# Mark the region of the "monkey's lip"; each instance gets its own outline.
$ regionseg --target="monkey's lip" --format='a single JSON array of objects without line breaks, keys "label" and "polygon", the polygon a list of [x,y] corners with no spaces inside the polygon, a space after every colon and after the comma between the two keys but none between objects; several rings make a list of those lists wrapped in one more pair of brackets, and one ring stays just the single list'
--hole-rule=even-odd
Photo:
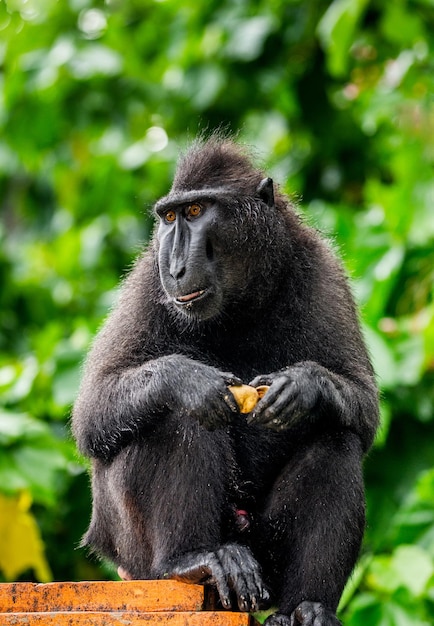
[{"label": "monkey's lip", "polygon": [[207,290],[203,289],[204,290],[199,290],[185,295],[179,296],[176,299],[177,302],[181,304],[188,303],[199,298],[203,295],[204,295]]}]

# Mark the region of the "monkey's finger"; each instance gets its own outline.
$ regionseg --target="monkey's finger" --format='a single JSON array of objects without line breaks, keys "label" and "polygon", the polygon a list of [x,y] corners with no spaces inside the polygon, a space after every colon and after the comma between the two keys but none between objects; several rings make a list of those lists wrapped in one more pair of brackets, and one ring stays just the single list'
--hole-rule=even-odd
[{"label": "monkey's finger", "polygon": [[263,607],[270,599],[268,591],[264,585],[261,574],[259,565],[252,555],[247,555],[242,562],[245,563],[244,569],[247,585],[250,590],[250,610],[253,611],[258,610]]},{"label": "monkey's finger", "polygon": [[298,407],[298,401],[299,391],[296,383],[293,382],[289,385],[287,385],[282,388],[280,393],[269,406],[262,410],[263,420],[268,423],[273,421],[275,419],[281,419],[284,415],[287,421],[296,410]]},{"label": "monkey's finger", "polygon": [[265,412],[262,423],[265,426],[273,428],[274,427],[278,430],[284,429],[290,426],[293,421],[289,418],[288,420],[287,404],[284,399],[279,398],[276,403]]},{"label": "monkey's finger", "polygon": [[230,591],[229,587],[228,582],[223,569],[220,563],[216,559],[212,566],[212,574],[210,582],[216,586],[222,604],[225,609],[230,609],[232,605],[230,597]]},{"label": "monkey's finger", "polygon": [[243,384],[242,380],[238,377],[228,372],[222,372],[221,374],[223,378],[225,385],[228,386],[234,385],[238,386]]},{"label": "monkey's finger", "polygon": [[215,585],[219,594],[222,604],[226,609],[231,608],[230,592],[228,584],[220,561],[214,552],[194,554],[188,554],[176,565],[169,570],[168,576],[182,582],[195,583],[205,583]]},{"label": "monkey's finger", "polygon": [[244,573],[243,581],[239,581],[237,590],[238,596],[238,603],[240,610],[250,612],[259,610],[263,593],[262,583],[256,575],[256,571],[254,569]]},{"label": "monkey's finger", "polygon": [[[223,397],[223,399],[226,405],[230,408],[232,412],[237,413],[239,412],[239,407],[232,393],[227,389]],[[230,419],[226,421],[230,422]]]},{"label": "monkey's finger", "polygon": [[274,417],[266,423],[262,425],[274,431],[280,432],[288,429],[294,426],[298,421],[306,416],[309,411],[304,407],[301,406],[295,397],[293,401],[283,407],[280,413],[276,413]]},{"label": "monkey's finger", "polygon": [[284,376],[275,379],[265,395],[261,399],[250,415],[247,419],[248,424],[261,424],[268,421],[268,414],[272,420],[275,416],[272,408],[277,401],[281,402],[281,398],[285,397],[285,403],[289,400],[286,389],[288,386],[288,379]]},{"label": "monkey's finger", "polygon": [[236,561],[232,558],[226,558],[225,559],[224,570],[226,574],[226,580],[237,599],[238,607],[240,611],[250,611],[250,606],[249,597],[247,584],[242,571]]},{"label": "monkey's finger", "polygon": [[282,391],[280,395],[271,406],[265,409],[262,423],[275,430],[283,430],[292,426],[314,409],[318,396],[314,385],[307,386],[303,384],[297,379],[290,381]]},{"label": "monkey's finger", "polygon": [[[233,557],[229,561],[229,577],[230,585],[237,598],[238,607],[240,611],[248,612],[253,610],[253,607],[256,602],[255,596],[257,592],[256,586],[253,586],[249,570],[250,568],[248,563],[244,564],[244,567],[240,567],[240,565]],[[226,559],[226,565],[228,562]]]},{"label": "monkey's finger", "polygon": [[175,567],[172,572],[169,573],[169,576],[174,579],[183,582],[195,584],[199,584],[207,582],[212,576],[211,570],[207,564],[199,563],[193,567]]},{"label": "monkey's finger", "polygon": [[269,594],[263,583],[259,567],[256,561],[252,558],[248,562],[244,568],[245,583],[248,591],[247,597],[248,601],[248,611],[256,611],[265,606],[269,602],[270,598]]},{"label": "monkey's finger", "polygon": [[216,399],[215,412],[222,425],[227,425],[232,423],[234,416],[233,414],[238,412],[236,404],[231,398],[226,387],[223,392]]},{"label": "monkey's finger", "polygon": [[259,573],[259,569],[255,560],[247,553],[243,553],[241,558],[239,551],[233,549],[231,550],[221,550],[217,553],[220,555],[223,568],[226,573],[229,584],[236,596],[239,610],[247,612],[254,610],[259,606],[259,598],[261,594],[260,587],[263,585],[261,580],[258,584]]},{"label": "monkey's finger", "polygon": [[249,382],[249,385],[253,387],[257,387],[264,386],[264,385],[269,386],[272,384],[273,380],[271,376],[269,375],[258,375],[260,376],[256,376],[253,380]]}]

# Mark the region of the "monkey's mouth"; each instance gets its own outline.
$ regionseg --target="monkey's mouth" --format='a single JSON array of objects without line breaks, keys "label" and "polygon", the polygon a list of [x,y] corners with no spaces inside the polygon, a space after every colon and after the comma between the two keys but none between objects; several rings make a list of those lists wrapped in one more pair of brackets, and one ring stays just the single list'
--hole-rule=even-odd
[{"label": "monkey's mouth", "polygon": [[207,289],[202,289],[204,290],[199,290],[185,295],[179,296],[175,299],[177,303],[182,305],[184,304],[188,304],[202,297],[207,291]]},{"label": "monkey's mouth", "polygon": [[179,312],[190,318],[200,321],[204,321],[213,318],[220,310],[220,295],[211,284],[203,289],[198,289],[189,293],[173,296],[172,302]]}]

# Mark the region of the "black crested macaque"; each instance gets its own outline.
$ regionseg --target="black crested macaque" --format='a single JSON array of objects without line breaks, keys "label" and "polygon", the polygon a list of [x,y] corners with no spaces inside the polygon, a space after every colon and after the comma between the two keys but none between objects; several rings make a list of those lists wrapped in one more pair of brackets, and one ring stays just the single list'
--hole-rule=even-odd
[{"label": "black crested macaque", "polygon": [[[135,579],[169,578],[215,586],[223,607],[251,611],[271,603],[278,611],[267,619],[266,626],[338,626],[336,611],[341,593],[357,558],[364,530],[365,515],[362,458],[372,444],[378,421],[377,388],[344,272],[326,242],[300,219],[288,199],[253,164],[246,150],[227,138],[215,134],[207,140],[198,140],[180,160],[171,191],[154,205],[158,223],[153,239],[124,283],[119,302],[96,339],[87,361],[81,388],[73,412],[73,429],[80,451],[92,459],[93,515],[83,542],[100,555],[107,557]],[[271,386],[252,412],[242,416],[228,386],[242,383]]]}]

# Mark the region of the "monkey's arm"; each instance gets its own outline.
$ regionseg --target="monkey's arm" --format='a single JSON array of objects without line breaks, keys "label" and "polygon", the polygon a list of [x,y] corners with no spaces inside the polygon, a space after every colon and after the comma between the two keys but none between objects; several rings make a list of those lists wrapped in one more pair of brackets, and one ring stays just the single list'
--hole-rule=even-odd
[{"label": "monkey's arm", "polygon": [[169,414],[196,419],[209,430],[223,426],[230,422],[232,415],[238,411],[234,398],[228,390],[228,385],[240,383],[234,376],[181,355],[175,354],[154,359],[138,366],[107,370],[88,367],[88,372],[84,377],[80,392],[74,407],[72,416],[73,432],[81,452],[86,455],[109,461],[125,446],[150,432],[162,420],[166,419]]},{"label": "monkey's arm", "polygon": [[305,361],[268,375],[257,377],[251,382],[251,386],[270,385],[269,389],[248,418],[250,424],[261,424],[276,431],[289,429],[303,419],[318,420],[328,420],[332,423],[354,430],[360,437],[364,450],[368,449],[372,443],[378,421],[377,392],[373,378],[367,372],[363,379],[359,371],[356,379],[338,374],[315,362]]},{"label": "monkey's arm", "polygon": [[250,416],[250,423],[261,424],[275,430],[288,430],[303,422],[307,429],[311,422],[313,433],[317,427],[348,428],[359,435],[364,451],[368,450],[373,441],[378,424],[378,393],[375,377],[360,327],[356,308],[345,275],[336,261],[327,254],[327,248],[322,245],[309,250],[301,247],[296,252],[305,267],[298,277],[288,279],[287,292],[297,294],[290,307],[279,310],[283,324],[280,331],[281,336],[289,335],[293,340],[286,354],[287,367],[264,376],[258,376],[250,383],[254,386],[271,385],[269,389]]}]

